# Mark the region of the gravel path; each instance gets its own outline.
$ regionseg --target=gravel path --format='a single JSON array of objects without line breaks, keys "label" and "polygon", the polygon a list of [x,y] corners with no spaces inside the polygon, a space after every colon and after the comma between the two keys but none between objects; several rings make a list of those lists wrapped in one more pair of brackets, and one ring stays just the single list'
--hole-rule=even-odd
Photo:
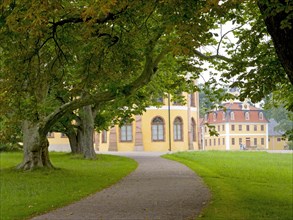
[{"label": "gravel path", "polygon": [[181,164],[176,162],[164,159],[159,157],[160,154],[150,153],[127,153],[122,155],[130,157],[136,160],[139,164],[138,168],[132,173],[121,181],[113,186],[82,200],[65,207],[56,210],[41,216],[34,217],[33,220],[42,219],[63,219],[77,220],[88,219],[101,219],[105,220],[116,219],[136,220],[143,219],[162,219],[166,220],[177,219],[194,219],[200,212],[210,198],[210,193],[199,177],[195,175],[193,171]]}]

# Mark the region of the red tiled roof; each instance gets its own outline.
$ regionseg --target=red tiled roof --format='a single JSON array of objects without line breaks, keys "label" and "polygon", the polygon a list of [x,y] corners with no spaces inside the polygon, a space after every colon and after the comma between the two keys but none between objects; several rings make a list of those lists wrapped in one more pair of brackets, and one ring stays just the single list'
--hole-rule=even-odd
[{"label": "red tiled roof", "polygon": [[[248,110],[243,110],[242,107],[243,103],[239,102],[235,102],[231,103],[223,103],[224,109],[209,112],[208,115],[207,122],[211,124],[217,123],[234,122],[242,122],[261,123],[268,123],[268,120],[266,119],[262,109],[256,108],[255,106],[249,105],[249,106]],[[247,111],[249,115],[249,120],[246,120],[245,115]],[[263,119],[261,121],[260,115],[261,111],[263,115]],[[231,119],[231,113],[233,114],[234,112],[234,120]],[[223,119],[223,114],[227,115],[226,116],[224,120]],[[214,119],[214,115],[215,113],[215,117]]]}]

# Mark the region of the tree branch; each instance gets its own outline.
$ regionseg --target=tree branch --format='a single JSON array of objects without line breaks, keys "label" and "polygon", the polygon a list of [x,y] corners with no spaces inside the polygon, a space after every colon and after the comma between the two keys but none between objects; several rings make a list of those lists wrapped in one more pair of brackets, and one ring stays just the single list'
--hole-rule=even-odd
[{"label": "tree branch", "polygon": [[[47,133],[54,124],[64,115],[68,112],[71,112],[81,107],[94,104],[99,104],[107,102],[115,99],[117,95],[115,92],[106,91],[92,95],[85,95],[77,98],[69,102],[64,104],[49,115],[45,118],[44,123],[42,127],[42,132]],[[125,85],[118,89],[120,91],[127,91],[126,95],[130,95],[136,92],[140,88],[144,86],[149,83],[152,77],[156,73],[155,65],[157,65],[167,52],[169,50],[163,50],[156,58],[153,62],[153,55],[154,49],[158,41],[166,28],[162,28],[154,38],[150,39],[146,47],[145,54],[145,65],[143,70],[139,77],[133,81],[126,85]]]},{"label": "tree branch", "polygon": [[[94,18],[90,17],[85,19],[85,20],[80,17],[73,17],[65,19],[64,19],[57,22],[51,22],[53,26],[52,27],[54,31],[56,30],[58,26],[62,26],[69,23],[73,23],[73,24],[86,22],[91,20]],[[126,6],[116,13],[109,13],[103,18],[99,19],[95,19],[95,22],[93,23],[99,24],[103,24],[109,21],[111,21],[117,19],[118,16],[124,12],[125,12],[128,7],[128,5],[126,5]]]},{"label": "tree branch", "polygon": [[218,59],[223,60],[227,62],[236,62],[232,59],[218,54],[214,55],[210,55],[210,56],[204,54],[197,50],[194,50],[194,54],[199,57],[205,60],[209,60]]}]

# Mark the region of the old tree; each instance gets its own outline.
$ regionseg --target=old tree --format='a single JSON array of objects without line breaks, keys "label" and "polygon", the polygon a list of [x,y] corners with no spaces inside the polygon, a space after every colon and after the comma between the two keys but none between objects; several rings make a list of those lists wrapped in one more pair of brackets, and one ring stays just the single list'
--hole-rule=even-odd
[{"label": "old tree", "polygon": [[[129,97],[138,95],[141,88],[148,84],[161,67],[168,73],[168,65],[163,63],[169,57],[178,57],[180,62],[185,63],[183,57],[190,56],[192,48],[207,44],[210,38],[208,31],[213,25],[216,18],[209,16],[213,6],[205,1],[173,1],[169,2],[159,1],[149,1],[145,2],[133,1],[39,1],[25,0],[19,1],[4,1],[1,6],[0,30],[1,49],[1,86],[1,114],[8,118],[20,122],[23,135],[24,158],[18,169],[33,169],[37,167],[52,167],[48,152],[48,142],[46,136],[51,127],[65,115],[77,109],[92,105],[105,106],[111,102],[117,102],[122,106],[126,104],[122,102]],[[60,97],[66,101],[60,103]]]},{"label": "old tree", "polygon": [[[188,72],[192,79],[197,78],[201,69],[202,59],[221,60],[226,63],[214,61],[214,65],[225,73],[224,77],[228,78],[240,74],[245,82],[237,86],[251,86],[251,80],[245,81],[245,76],[249,79],[254,78],[243,73],[253,60],[244,59],[245,62],[234,62],[250,56],[261,54],[266,45],[262,43],[253,48],[246,45],[253,45],[253,39],[262,39],[263,34],[257,38],[242,39],[241,36],[250,36],[245,32],[234,32],[243,40],[239,52],[228,43],[226,47],[238,52],[232,55],[228,60],[219,54],[213,56],[199,52],[198,47],[218,43],[210,30],[218,28],[220,24],[229,20],[241,25],[251,18],[258,20],[266,19],[268,28],[271,23],[267,20],[281,12],[287,14],[287,8],[270,13],[269,1],[259,1],[259,6],[264,16],[254,13],[257,7],[255,2],[246,4],[242,1],[194,0],[149,1],[125,0],[118,1],[112,0],[95,1],[91,0],[71,1],[7,0],[1,1],[0,30],[0,91],[1,137],[15,126],[21,126],[23,137],[24,158],[18,169],[33,169],[37,167],[52,167],[49,157],[47,135],[54,125],[69,114],[84,111],[88,115],[93,110],[104,112],[109,109],[115,113],[112,108],[120,109],[126,106],[131,107],[136,103],[141,104],[137,111],[142,110],[145,105],[140,100],[150,95],[149,89],[144,88],[153,80],[159,80],[163,77],[175,81],[177,76],[168,64],[171,60],[178,63],[177,73],[183,74]],[[253,71],[255,78],[270,77],[266,69],[262,71]],[[275,72],[274,79],[284,78],[285,74],[283,69]],[[275,61],[275,57],[260,56],[260,62]],[[285,17],[284,28],[288,28],[293,17]],[[260,96],[265,92],[274,90],[265,81],[266,90],[261,91]],[[253,31],[263,33],[263,26]],[[290,79],[290,69],[284,68]],[[286,6],[287,1],[276,1]],[[274,54],[273,47],[267,47]],[[224,43],[224,35],[219,41]],[[287,56],[279,56],[283,61]],[[293,11],[289,6],[289,15]],[[286,67],[286,61],[281,64]],[[252,48],[248,52],[245,48]],[[277,49],[278,54],[283,52]]]}]

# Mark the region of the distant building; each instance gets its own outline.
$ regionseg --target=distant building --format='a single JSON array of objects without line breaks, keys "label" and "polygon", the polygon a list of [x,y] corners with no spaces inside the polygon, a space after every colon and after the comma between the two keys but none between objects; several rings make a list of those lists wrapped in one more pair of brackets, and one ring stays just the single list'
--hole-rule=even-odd
[{"label": "distant building", "polygon": [[[239,101],[230,101],[232,102],[223,103],[223,109],[216,109],[207,113],[201,125],[202,149],[207,150],[228,150],[251,149],[269,149],[268,138],[268,121],[265,116],[263,110],[255,107],[248,101],[241,102]],[[209,133],[209,128],[207,125],[214,127],[215,131],[218,132],[219,136],[211,136]]]},{"label": "distant building", "polygon": [[284,132],[275,129],[278,124],[274,119],[270,119],[269,122],[269,127],[268,125],[269,131],[269,149],[272,150],[287,150],[288,148],[288,140],[283,138],[283,136]]}]

